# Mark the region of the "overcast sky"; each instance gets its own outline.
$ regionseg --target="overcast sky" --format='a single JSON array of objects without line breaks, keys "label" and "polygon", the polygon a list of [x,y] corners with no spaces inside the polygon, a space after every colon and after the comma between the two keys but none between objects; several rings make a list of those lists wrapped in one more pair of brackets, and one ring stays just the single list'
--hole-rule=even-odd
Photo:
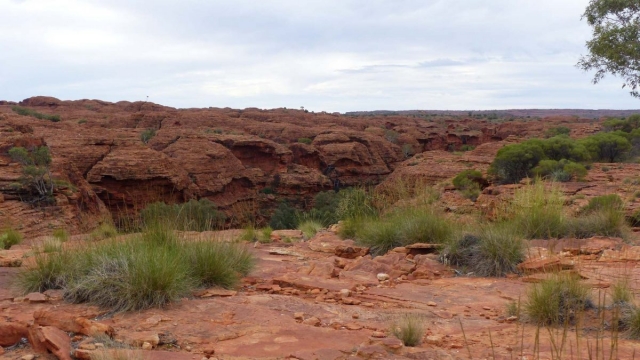
[{"label": "overcast sky", "polygon": [[0,0],[0,99],[18,101],[34,95],[50,95],[61,99],[144,100],[175,107],[303,107],[316,111],[431,109],[588,108],[639,109],[640,101],[621,88],[622,80],[610,77],[598,85],[591,84],[592,75],[574,67],[584,49],[591,30],[580,18],[589,0],[212,0],[152,1],[130,0]]}]

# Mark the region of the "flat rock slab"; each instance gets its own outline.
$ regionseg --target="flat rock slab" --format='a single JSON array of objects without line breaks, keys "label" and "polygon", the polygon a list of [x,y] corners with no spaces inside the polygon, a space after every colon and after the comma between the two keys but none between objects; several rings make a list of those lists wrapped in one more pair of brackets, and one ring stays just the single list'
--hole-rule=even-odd
[{"label": "flat rock slab", "polygon": [[211,288],[213,289],[208,289],[199,291],[195,293],[194,292],[194,296],[201,297],[201,298],[214,297],[224,297],[235,296],[237,293],[237,291],[230,290],[217,288]]},{"label": "flat rock slab", "polygon": [[334,279],[324,279],[316,277],[306,276],[295,274],[286,274],[286,275],[273,279],[273,283],[281,286],[282,287],[290,287],[303,290],[324,289],[331,291],[339,291],[342,289],[348,289],[356,285],[354,282]]}]

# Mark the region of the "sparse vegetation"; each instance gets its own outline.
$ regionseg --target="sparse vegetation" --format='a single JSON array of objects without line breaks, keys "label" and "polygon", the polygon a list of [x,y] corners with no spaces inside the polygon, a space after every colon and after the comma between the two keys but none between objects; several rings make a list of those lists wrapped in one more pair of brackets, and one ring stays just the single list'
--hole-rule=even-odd
[{"label": "sparse vegetation", "polygon": [[298,142],[301,143],[309,145],[313,142],[313,140],[309,138],[303,137],[304,138],[300,138],[299,137]]},{"label": "sparse vegetation", "polygon": [[13,106],[11,110],[19,115],[35,117],[35,118],[43,120],[48,120],[52,122],[58,122],[61,120],[60,115],[56,115],[44,114],[28,108],[19,106]]},{"label": "sparse vegetation", "polygon": [[308,239],[312,238],[319,231],[325,227],[320,222],[313,220],[306,220],[301,222],[298,226],[298,230],[302,231],[305,238]]},{"label": "sparse vegetation", "polygon": [[279,204],[271,218],[269,222],[269,226],[274,230],[287,229],[296,229],[298,225],[299,220],[299,216],[297,210],[284,201]]},{"label": "sparse vegetation", "polygon": [[91,232],[89,238],[94,241],[102,240],[114,237],[118,235],[118,231],[114,225],[110,222],[103,222],[95,229]]},{"label": "sparse vegetation", "polygon": [[141,141],[146,144],[154,137],[156,136],[156,130],[152,128],[150,128],[143,131],[140,136]]},{"label": "sparse vegetation", "polygon": [[52,236],[62,242],[66,242],[69,238],[69,235],[65,228],[58,228],[53,231]]},{"label": "sparse vegetation", "polygon": [[554,275],[554,276],[538,284],[534,284],[528,294],[528,298],[525,304],[525,309],[529,320],[539,325],[556,325],[566,323],[571,323],[579,312],[583,311],[593,306],[589,296],[589,288],[580,282],[580,279],[574,275]]},{"label": "sparse vegetation", "polygon": [[22,241],[22,235],[15,230],[10,228],[0,234],[0,249],[10,249],[14,245],[19,245]]},{"label": "sparse vegetation", "polygon": [[548,129],[545,133],[545,137],[549,138],[554,137],[560,135],[569,135],[571,131],[570,129],[564,126],[556,126],[558,127],[553,127]]},{"label": "sparse vegetation", "polygon": [[25,292],[52,289],[62,289],[66,300],[72,302],[87,302],[116,311],[140,310],[151,307],[160,307],[188,295],[197,287],[214,285],[228,288],[236,284],[240,276],[246,275],[253,266],[253,257],[241,244],[216,242],[215,240],[181,241],[170,228],[158,226],[147,230],[140,236],[124,241],[109,241],[89,244],[69,251],[35,255],[35,266],[24,270],[18,276],[18,284]]},{"label": "sparse vegetation", "polygon": [[633,297],[629,284],[629,278],[624,278],[614,283],[611,290],[611,302],[615,305],[623,305],[632,303]]},{"label": "sparse vegetation", "polygon": [[224,224],[226,217],[222,212],[218,211],[216,205],[208,199],[204,198],[199,200],[191,200],[185,203],[170,205],[162,202],[158,202],[147,205],[141,212],[141,218],[143,223],[147,226],[153,226],[155,222],[162,223],[170,223],[174,229],[184,231],[204,231],[221,229]]},{"label": "sparse vegetation", "polygon": [[397,322],[392,325],[391,332],[394,336],[401,340],[405,346],[413,347],[420,344],[424,335],[424,325],[422,320],[418,316],[410,314],[404,314],[399,318]]},{"label": "sparse vegetation", "polygon": [[14,147],[10,149],[8,153],[11,158],[22,165],[22,175],[20,179],[23,188],[33,199],[29,200],[33,202],[53,202],[53,193],[55,186],[50,168],[51,162],[51,156],[48,147],[44,146],[30,148],[29,150],[23,147]]},{"label": "sparse vegetation", "polygon": [[481,172],[473,169],[467,169],[458,174],[453,180],[453,185],[464,197],[469,199],[475,201],[479,195],[483,187],[486,187],[488,184],[487,180],[483,177]]}]

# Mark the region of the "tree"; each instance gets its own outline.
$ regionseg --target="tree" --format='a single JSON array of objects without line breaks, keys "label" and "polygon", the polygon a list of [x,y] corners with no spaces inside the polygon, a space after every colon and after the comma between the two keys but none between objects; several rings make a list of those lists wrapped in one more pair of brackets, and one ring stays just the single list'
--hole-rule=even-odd
[{"label": "tree", "polygon": [[640,97],[640,2],[636,0],[591,0],[582,17],[593,29],[593,38],[585,43],[590,53],[580,59],[577,66],[585,71],[596,70],[593,80],[594,84],[598,83],[608,73],[623,78],[623,87],[630,88],[630,94],[635,97]]},{"label": "tree", "polygon": [[630,142],[625,137],[610,133],[598,133],[587,138],[580,140],[581,143],[591,155],[591,159],[596,161],[615,162],[620,160],[627,155],[632,146]]},{"label": "tree", "polygon": [[9,156],[15,161],[19,163],[23,166],[22,171],[21,183],[26,188],[40,196],[35,200],[38,201],[49,198],[53,195],[54,184],[50,169],[51,162],[51,158],[49,150],[45,145],[40,147],[35,147],[29,150],[23,147],[13,147],[8,152]]}]

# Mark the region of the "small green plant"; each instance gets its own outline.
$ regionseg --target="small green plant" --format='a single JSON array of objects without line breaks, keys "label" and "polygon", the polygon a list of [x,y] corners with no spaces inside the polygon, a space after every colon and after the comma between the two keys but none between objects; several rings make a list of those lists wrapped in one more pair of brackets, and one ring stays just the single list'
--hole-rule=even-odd
[{"label": "small green plant", "polygon": [[118,231],[112,223],[108,222],[103,222],[95,229],[91,232],[89,238],[94,241],[102,240],[114,237],[118,235]]},{"label": "small green plant", "polygon": [[265,227],[260,230],[260,235],[258,239],[259,242],[264,243],[270,243],[271,241],[271,235],[273,231],[273,229],[269,226]]},{"label": "small green plant", "polygon": [[640,308],[634,306],[630,306],[622,310],[620,321],[623,329],[626,329],[626,336],[631,339],[637,340],[640,339]]},{"label": "small green plant", "polygon": [[45,201],[52,201],[53,193],[55,186],[50,168],[52,159],[48,147],[44,146],[28,149],[21,147],[14,147],[10,149],[8,153],[11,158],[22,165],[22,175],[20,179],[23,188],[35,196],[34,202]]},{"label": "small green plant", "polygon": [[66,242],[69,238],[69,235],[65,228],[58,228],[53,231],[52,236],[62,242]]},{"label": "small green plant", "polygon": [[13,111],[19,115],[35,117],[35,118],[40,119],[48,120],[52,122],[58,122],[61,120],[60,115],[53,115],[40,113],[34,110],[24,107],[17,106],[13,106],[11,111]]},{"label": "small green plant", "polygon": [[402,151],[405,158],[406,160],[415,154],[415,151],[413,145],[409,144],[404,144],[402,147]]},{"label": "small green plant", "polygon": [[422,320],[414,314],[403,314],[397,322],[392,325],[391,332],[394,336],[401,340],[405,346],[413,347],[418,345],[421,343],[424,333],[424,325]]},{"label": "small green plant", "polygon": [[537,181],[532,185],[525,186],[515,192],[513,200],[503,209],[500,215],[505,221],[510,223],[513,228],[514,233],[520,234],[526,238],[531,239],[537,238],[543,239],[563,237],[567,233],[566,222],[566,216],[563,210],[564,199],[560,190],[555,184],[547,188],[544,182]]},{"label": "small green plant", "polygon": [[304,236],[306,239],[310,239],[319,231],[325,227],[320,222],[313,220],[307,220],[302,222],[298,225],[298,230],[302,231]]},{"label": "small green plant", "polygon": [[0,234],[0,248],[6,249],[10,249],[13,245],[17,245],[21,243],[22,241],[22,236],[20,233],[13,229],[7,229],[4,233]]},{"label": "small green plant", "polygon": [[163,202],[158,202],[149,204],[141,211],[140,215],[143,222],[146,226],[152,226],[158,223],[169,224],[177,230],[186,231],[205,231],[221,229],[227,217],[222,212],[218,211],[217,206],[208,199],[204,198],[199,200],[191,200],[185,203],[170,205]]},{"label": "small green plant", "polygon": [[88,122],[87,119],[80,119],[79,121],[78,119],[78,124],[84,124]]},{"label": "small green plant", "polygon": [[269,226],[273,229],[277,230],[286,229],[296,229],[298,225],[299,218],[297,210],[291,206],[285,201],[282,201],[278,206],[272,216],[269,222]]},{"label": "small green plant", "polygon": [[146,144],[154,137],[156,136],[156,130],[152,128],[150,128],[143,131],[140,136],[141,141]]},{"label": "small green plant", "polygon": [[611,300],[614,305],[618,305],[631,304],[633,299],[633,296],[630,287],[628,277],[620,280],[613,284],[611,291]]},{"label": "small green plant", "polygon": [[560,135],[569,135],[571,131],[569,128],[562,126],[556,126],[558,127],[553,127],[548,129],[545,133],[545,136],[548,138],[554,137]]},{"label": "small green plant", "polygon": [[42,241],[38,248],[41,252],[47,253],[58,252],[62,250],[62,241],[56,238],[46,238],[46,239]]},{"label": "small green plant", "polygon": [[390,142],[395,144],[398,142],[399,134],[399,133],[393,130],[384,130],[384,136],[386,140]]},{"label": "small green plant", "polygon": [[482,188],[487,186],[488,184],[487,180],[483,177],[481,172],[473,169],[467,169],[458,174],[453,180],[453,185],[464,197],[469,199],[475,201],[480,194]]},{"label": "small green plant", "polygon": [[533,286],[529,291],[527,301],[525,305],[526,314],[531,321],[539,325],[555,325],[572,322],[579,313],[593,306],[589,296],[589,287],[581,283],[579,278],[574,275],[556,275]]},{"label": "small green plant", "polygon": [[514,301],[509,301],[506,306],[505,311],[505,313],[507,317],[518,316],[519,314],[519,307],[518,302]]},{"label": "small green plant", "polygon": [[304,138],[300,138],[297,140],[300,144],[301,143],[309,145],[313,142],[313,140],[309,138],[303,137]]},{"label": "small green plant", "polygon": [[462,145],[459,149],[459,151],[464,152],[470,151],[475,149],[475,146],[471,145],[470,145],[464,144],[466,145]]}]

